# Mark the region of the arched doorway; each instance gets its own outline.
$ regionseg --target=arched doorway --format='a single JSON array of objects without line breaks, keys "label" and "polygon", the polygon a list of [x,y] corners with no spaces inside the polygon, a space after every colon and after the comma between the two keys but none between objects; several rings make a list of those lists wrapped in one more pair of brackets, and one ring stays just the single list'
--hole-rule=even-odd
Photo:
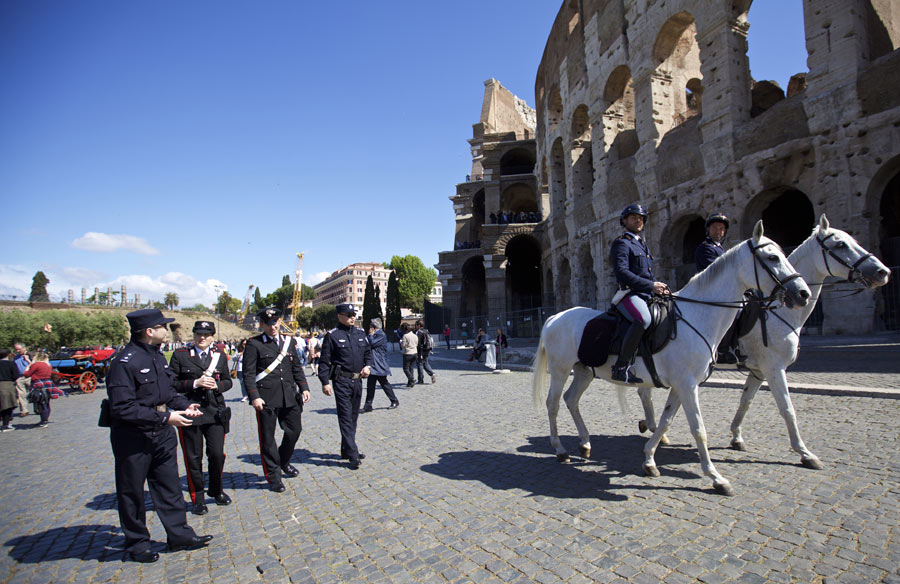
[{"label": "arched doorway", "polygon": [[900,267],[900,170],[887,183],[882,192],[879,206],[880,220],[880,258],[893,272],[892,277],[888,284],[881,288],[882,300],[884,304],[883,319],[886,330],[900,330],[900,284],[895,277]]},{"label": "arched doorway", "polygon": [[504,176],[509,175],[532,174],[534,170],[535,162],[535,157],[533,152],[524,148],[513,148],[502,156],[500,163],[500,173]]},{"label": "arched doorway", "polygon": [[471,258],[464,263],[462,270],[462,283],[460,309],[460,317],[463,318],[482,315],[487,312],[485,272],[482,256],[477,256]]},{"label": "arched doorway", "polygon": [[483,229],[483,225],[485,222],[485,191],[481,188],[475,195],[473,199],[472,230],[472,242],[480,242],[482,239]]},{"label": "arched doorway", "polygon": [[541,294],[542,290],[541,277],[541,250],[539,242],[533,237],[528,235],[520,235],[511,239],[506,246],[505,250],[506,262],[506,299],[507,311],[516,311],[534,308],[541,306]]},{"label": "arched doorway", "polygon": [[587,242],[583,244],[579,253],[579,305],[596,309],[597,307],[597,281],[596,274],[594,270],[594,262],[590,243]]},{"label": "arched doorway", "polygon": [[671,263],[674,269],[675,281],[669,283],[675,289],[681,289],[696,272],[695,257],[695,252],[700,243],[705,239],[705,219],[695,214],[677,219],[668,231],[671,235],[671,240],[664,243],[664,248],[669,250]]},{"label": "arched doorway", "polygon": [[744,238],[749,237],[757,220],[763,219],[765,235],[783,247],[786,253],[790,252],[809,237],[815,225],[815,215],[813,205],[803,191],[788,187],[780,187],[758,194],[747,206],[741,226],[741,231]]}]

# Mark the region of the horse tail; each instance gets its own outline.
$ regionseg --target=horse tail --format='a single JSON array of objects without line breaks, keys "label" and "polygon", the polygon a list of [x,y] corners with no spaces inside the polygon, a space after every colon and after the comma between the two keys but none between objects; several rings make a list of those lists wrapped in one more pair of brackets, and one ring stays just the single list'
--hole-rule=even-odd
[{"label": "horse tail", "polygon": [[542,331],[532,366],[533,377],[532,379],[533,401],[535,408],[540,408],[544,406],[546,400],[547,374],[547,357],[544,339],[544,333]]},{"label": "horse tail", "polygon": [[626,397],[627,388],[621,385],[616,385],[617,396],[620,408],[621,413],[626,417],[628,416],[629,412],[627,404]]}]

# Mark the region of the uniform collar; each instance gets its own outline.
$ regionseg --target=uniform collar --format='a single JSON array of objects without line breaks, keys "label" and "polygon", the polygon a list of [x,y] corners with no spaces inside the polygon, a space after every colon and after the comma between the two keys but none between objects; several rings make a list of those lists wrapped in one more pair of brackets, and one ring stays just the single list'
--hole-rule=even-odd
[{"label": "uniform collar", "polygon": [[639,241],[642,239],[640,235],[627,230],[626,229],[625,234],[630,236],[631,238]]},{"label": "uniform collar", "polygon": [[721,243],[711,239],[708,235],[706,238],[706,240],[707,242],[715,246],[722,247],[722,245]]},{"label": "uniform collar", "polygon": [[161,352],[161,345],[154,345],[135,340],[133,344],[152,354],[159,353]]},{"label": "uniform collar", "polygon": [[340,329],[341,330],[348,331],[352,330],[353,326],[344,324],[339,322],[336,328]]}]

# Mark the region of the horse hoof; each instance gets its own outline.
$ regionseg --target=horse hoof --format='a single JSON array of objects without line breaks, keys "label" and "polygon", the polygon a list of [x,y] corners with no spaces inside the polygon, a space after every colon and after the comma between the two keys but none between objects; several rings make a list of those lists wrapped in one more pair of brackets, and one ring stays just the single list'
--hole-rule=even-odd
[{"label": "horse hoof", "polygon": [[646,476],[651,477],[659,477],[660,473],[658,469],[655,465],[643,464],[643,469]]},{"label": "horse hoof", "polygon": [[801,462],[804,467],[815,470],[823,470],[824,466],[820,459],[814,455],[810,457],[802,457]]},{"label": "horse hoof", "polygon": [[727,482],[719,484],[714,483],[714,489],[716,493],[721,495],[728,496],[734,496],[735,493],[733,487]]},{"label": "horse hoof", "polygon": [[590,458],[591,451],[591,447],[587,447],[581,446],[579,449],[580,455],[584,458]]},{"label": "horse hoof", "polygon": [[670,444],[670,442],[667,436],[664,433],[660,440],[660,444],[666,445]]},{"label": "horse hoof", "polygon": [[746,445],[744,441],[732,441],[730,444],[730,449],[738,451],[742,451],[742,452],[747,450]]},{"label": "horse hoof", "polygon": [[569,460],[569,455],[566,453],[559,454],[559,452],[556,456],[558,462],[563,463],[568,462]]},{"label": "horse hoof", "polygon": [[640,433],[644,433],[648,431],[649,428],[644,420],[640,420],[638,424],[639,430]]}]

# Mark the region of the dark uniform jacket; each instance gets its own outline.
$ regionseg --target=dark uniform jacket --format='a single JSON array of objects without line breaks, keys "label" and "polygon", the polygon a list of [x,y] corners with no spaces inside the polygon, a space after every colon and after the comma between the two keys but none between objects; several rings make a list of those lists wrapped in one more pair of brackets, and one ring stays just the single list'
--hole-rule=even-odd
[{"label": "dark uniform jacket", "polygon": [[340,324],[335,328],[329,331],[323,339],[318,371],[318,376],[323,386],[331,384],[331,379],[344,377],[338,371],[342,371],[346,374],[358,374],[366,366],[372,366],[372,353],[365,332],[360,328]]},{"label": "dark uniform jacket", "polygon": [[255,377],[277,359],[282,350],[273,338],[263,334],[249,339],[243,353],[242,369],[245,388],[250,401],[261,397],[265,402],[267,407],[277,408],[298,405],[302,410],[302,403],[297,403],[295,383],[301,392],[310,390],[296,350],[296,343],[293,337],[281,336],[290,344],[281,363],[266,376],[257,382]]},{"label": "dark uniform jacket", "polygon": [[653,264],[653,259],[643,239],[638,239],[631,233],[627,231],[614,241],[611,248],[610,260],[617,282],[622,289],[626,288],[641,294],[652,294],[653,290],[654,277],[652,272]]},{"label": "dark uniform jacket", "polygon": [[716,259],[725,253],[725,249],[722,245],[715,242],[710,238],[706,237],[705,241],[698,246],[695,252],[695,263],[698,271],[702,271],[712,263]]},{"label": "dark uniform jacket", "polygon": [[184,410],[193,402],[176,391],[173,384],[174,377],[159,347],[133,340],[121,350],[112,361],[106,379],[108,397],[110,405],[110,424],[114,427],[126,427],[149,432],[159,430],[166,426],[170,413],[158,411],[156,406],[165,405],[172,410]]},{"label": "dark uniform jacket", "polygon": [[[175,377],[175,386],[178,392],[184,394],[191,402],[200,404],[203,415],[193,419],[193,425],[201,425],[214,423],[217,410],[226,407],[224,398],[222,394],[232,387],[232,382],[227,365],[228,359],[224,353],[218,353],[219,357],[213,375],[217,386],[215,390],[193,387],[193,382],[201,377],[208,366],[202,366],[199,351],[192,347],[177,349],[172,354],[169,365],[171,370]],[[215,350],[210,346],[207,350],[210,359]]]}]

